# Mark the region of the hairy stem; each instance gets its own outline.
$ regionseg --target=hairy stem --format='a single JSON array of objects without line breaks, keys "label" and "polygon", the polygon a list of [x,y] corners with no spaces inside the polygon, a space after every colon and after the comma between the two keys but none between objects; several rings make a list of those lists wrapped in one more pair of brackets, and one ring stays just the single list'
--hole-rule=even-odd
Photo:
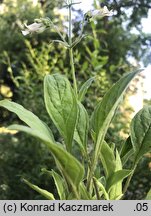
[{"label": "hairy stem", "polygon": [[91,163],[91,165],[89,165],[89,169],[90,169],[88,176],[88,177],[87,180],[88,178],[87,183],[87,190],[90,191],[91,191],[91,183],[94,173],[96,165],[96,163]]},{"label": "hairy stem", "polygon": [[98,188],[97,183],[95,178],[93,178],[93,182],[96,193],[97,200],[100,200],[100,197]]},{"label": "hairy stem", "polygon": [[137,166],[136,162],[133,167],[131,175],[128,176],[130,177],[128,177],[126,182],[124,186],[123,193],[124,194],[125,194],[129,186],[131,180],[133,176],[135,170]]},{"label": "hairy stem", "polygon": [[[96,168],[98,160],[99,154],[99,153],[101,150],[102,145],[103,141],[103,139],[99,134],[99,136],[96,143],[95,149],[93,153],[91,163],[90,170],[87,183],[87,189],[90,190],[91,182]],[[98,144],[101,143],[101,145]]]},{"label": "hairy stem", "polygon": [[77,94],[77,86],[75,74],[74,60],[73,55],[72,40],[72,22],[71,13],[71,9],[72,5],[69,5],[69,52],[70,60],[71,70],[73,82],[74,89],[76,96]]}]

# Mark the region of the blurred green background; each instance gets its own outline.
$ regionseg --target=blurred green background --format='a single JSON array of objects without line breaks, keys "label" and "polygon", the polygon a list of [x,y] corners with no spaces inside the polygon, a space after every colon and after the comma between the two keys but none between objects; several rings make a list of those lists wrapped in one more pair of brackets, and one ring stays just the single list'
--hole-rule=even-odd
[{"label": "blurred green background", "polygon": [[[61,73],[67,75],[71,81],[69,62],[69,58],[67,50],[61,44],[52,43],[52,39],[59,39],[58,35],[51,29],[41,34],[32,35],[25,37],[21,34],[21,27],[24,22],[32,23],[35,18],[46,17],[50,17],[58,27],[60,31],[66,33],[67,29],[65,20],[66,16],[63,12],[59,10],[64,4],[63,0],[41,0],[37,1],[27,0],[0,0],[0,99],[8,98],[22,105],[37,115],[51,127],[55,135],[56,140],[59,139],[58,133],[48,116],[44,107],[43,94],[43,79],[46,73]],[[88,92],[87,97],[84,103],[90,113],[96,104],[110,87],[114,83],[125,73],[131,71],[139,66],[140,62],[145,66],[150,65],[151,49],[151,34],[142,32],[141,18],[146,18],[151,7],[151,0],[126,1],[126,0],[118,1],[114,0],[104,1],[94,1],[93,7],[107,5],[109,9],[114,9],[114,16],[110,18],[106,17],[100,20],[86,24],[85,29],[86,36],[80,44],[74,50],[76,74],[79,86],[91,76],[97,75],[97,80],[92,85]],[[4,109],[0,109],[0,199],[42,199],[42,197],[22,183],[21,178],[25,177],[33,183],[43,188],[55,193],[54,184],[53,180],[48,176],[40,171],[43,168],[52,169],[54,166],[53,160],[47,149],[39,142],[35,139],[22,133],[10,134],[6,128],[10,124],[19,122],[18,118]],[[132,116],[133,109],[128,102],[128,97],[137,91],[137,83],[144,78],[141,75],[134,83],[123,100],[124,101],[113,121],[106,137],[107,141],[116,143],[119,147],[123,139],[128,137],[130,120]],[[151,154],[147,154],[140,163],[134,176],[125,198],[126,199],[143,199],[147,192],[151,186]],[[78,36],[80,28],[80,21],[83,17],[82,10],[74,11],[75,17],[73,21],[73,37]],[[150,104],[151,102],[146,100],[143,104]],[[130,166],[130,163],[125,166]]]}]

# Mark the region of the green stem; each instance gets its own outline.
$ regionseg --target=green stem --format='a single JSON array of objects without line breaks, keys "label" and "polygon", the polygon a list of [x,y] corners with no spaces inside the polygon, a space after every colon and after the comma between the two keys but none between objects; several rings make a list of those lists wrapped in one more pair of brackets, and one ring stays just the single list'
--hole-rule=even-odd
[{"label": "green stem", "polygon": [[90,191],[91,191],[91,180],[92,180],[95,168],[95,164],[93,163],[92,162],[90,166],[89,164],[90,169],[87,182],[87,190]]},{"label": "green stem", "polygon": [[54,28],[60,37],[67,46],[68,44],[64,37],[60,32],[57,26],[56,26],[52,23]]},{"label": "green stem", "polygon": [[78,44],[79,44],[83,37],[82,35],[84,30],[84,27],[85,21],[83,18],[81,29],[81,31],[77,39],[72,43],[72,47],[74,47]]},{"label": "green stem", "polygon": [[[94,172],[96,168],[99,155],[99,153],[101,150],[102,145],[103,141],[102,135],[101,137],[99,134],[96,144],[95,149],[92,156],[92,160],[89,174],[87,184],[87,188],[89,191],[91,183],[94,173]],[[98,144],[101,143],[100,145]]]},{"label": "green stem", "polygon": [[[97,35],[94,23],[91,22],[91,27],[93,35],[94,41],[94,49],[97,50],[99,49],[99,47]],[[94,27],[93,28],[93,26],[94,26]]]},{"label": "green stem", "polygon": [[133,176],[135,170],[137,166],[136,162],[133,167],[131,175],[128,176],[130,177],[128,177],[126,182],[124,186],[123,193],[124,194],[125,194],[129,186],[131,180]]},{"label": "green stem", "polygon": [[80,197],[79,193],[77,189],[70,179],[71,178],[67,178],[65,172],[64,171],[58,162],[56,161],[57,166],[61,172],[63,177],[64,177],[65,181],[66,182],[68,186],[68,190],[71,192],[72,190],[72,193],[76,196],[74,197],[78,200],[80,200]]},{"label": "green stem", "polygon": [[93,178],[93,182],[96,193],[97,200],[100,200],[100,197],[98,188],[97,183],[95,178]]},{"label": "green stem", "polygon": [[77,86],[75,74],[74,60],[73,55],[72,40],[72,22],[71,13],[71,9],[72,5],[69,5],[69,52],[70,60],[71,70],[73,82],[74,89],[76,96],[77,94]]}]

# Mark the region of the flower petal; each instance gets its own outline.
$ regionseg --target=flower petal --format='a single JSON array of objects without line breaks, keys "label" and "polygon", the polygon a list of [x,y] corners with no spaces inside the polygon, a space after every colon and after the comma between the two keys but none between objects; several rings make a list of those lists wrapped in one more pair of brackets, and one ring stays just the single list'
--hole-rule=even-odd
[{"label": "flower petal", "polygon": [[22,34],[25,36],[29,34],[31,32],[28,30],[22,30]]}]

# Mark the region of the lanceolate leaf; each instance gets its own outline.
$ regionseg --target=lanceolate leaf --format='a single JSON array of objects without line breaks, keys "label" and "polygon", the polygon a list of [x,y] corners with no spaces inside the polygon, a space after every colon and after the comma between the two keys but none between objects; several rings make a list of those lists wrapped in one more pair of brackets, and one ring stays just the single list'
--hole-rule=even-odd
[{"label": "lanceolate leaf", "polygon": [[123,145],[121,150],[120,155],[122,162],[123,166],[124,166],[128,159],[132,156],[134,152],[132,144],[131,139],[129,136]]},{"label": "lanceolate leaf", "polygon": [[43,167],[41,171],[46,174],[47,174],[51,177],[53,177],[57,190],[60,200],[66,200],[66,196],[68,192],[69,194],[67,184],[65,180],[64,179],[64,178],[54,171],[55,170],[50,171],[44,168]]},{"label": "lanceolate leaf", "polygon": [[114,150],[110,148],[108,144],[104,141],[102,145],[100,156],[100,157],[103,167],[106,177],[107,178],[109,178],[114,172],[116,168],[116,163],[114,154]]},{"label": "lanceolate leaf", "polygon": [[30,128],[40,132],[43,136],[44,139],[44,136],[46,140],[49,140],[54,141],[53,135],[51,131],[47,125],[43,122],[35,115],[31,112],[26,109],[22,106],[14,102],[12,102],[8,100],[4,100],[0,101],[0,106],[1,106],[9,110],[10,111],[15,113],[21,120],[27,124]]},{"label": "lanceolate leaf", "polygon": [[46,138],[44,133],[40,133],[42,132],[35,129],[22,125],[13,124],[15,125],[10,125],[8,128],[8,129],[13,130],[15,130],[25,132],[31,135],[40,139],[41,141],[46,142],[50,142],[50,140]]},{"label": "lanceolate leaf", "polygon": [[36,191],[43,196],[49,200],[55,200],[54,195],[46,190],[42,189],[36,185],[35,185],[31,183],[25,179],[23,179],[23,183],[24,182],[30,187],[34,190]]},{"label": "lanceolate leaf", "polygon": [[53,74],[55,75],[46,75],[44,81],[44,95],[46,108],[51,118],[59,131],[63,137],[64,138],[67,149],[70,153],[71,150],[74,132],[76,124],[77,116],[77,103],[76,98],[72,89],[70,83],[66,77],[62,75],[58,74]]},{"label": "lanceolate leaf", "polygon": [[106,200],[109,200],[109,196],[104,186],[99,180],[95,178],[96,182],[98,186],[99,191],[103,191],[101,192],[103,193]]},{"label": "lanceolate leaf", "polygon": [[53,178],[54,179],[58,194],[60,198],[60,200],[65,200],[66,198],[65,192],[66,192],[65,182],[63,178],[57,173],[53,170],[52,169],[51,174]]},{"label": "lanceolate leaf", "polygon": [[[69,153],[63,149],[62,145],[57,143],[57,144],[50,142],[49,140],[43,139],[43,136],[41,136],[41,133],[35,130],[25,126],[19,125],[13,125],[9,127],[9,129],[22,131],[34,136],[42,140],[44,144],[48,145],[47,146],[50,150],[54,157],[57,161],[58,168],[59,168],[61,172],[63,172],[64,175],[70,184],[77,186],[78,186],[80,182],[83,178],[84,172],[82,165]],[[78,172],[78,176],[77,174]]]},{"label": "lanceolate leaf", "polygon": [[111,176],[112,177],[108,180],[107,191],[110,192],[111,188],[116,184],[120,182],[125,178],[131,174],[131,170],[128,170],[125,169],[117,171]]},{"label": "lanceolate leaf", "polygon": [[131,137],[129,136],[126,141],[122,144],[122,147],[120,151],[120,156],[121,158],[125,156],[123,155],[125,155],[133,148],[131,140]]},{"label": "lanceolate leaf", "polygon": [[92,198],[90,194],[86,188],[85,184],[82,182],[80,183],[79,192],[80,190],[80,195],[81,199],[86,200],[91,200]]},{"label": "lanceolate leaf", "polygon": [[88,89],[92,83],[95,79],[97,77],[92,77],[86,81],[82,86],[79,91],[78,97],[79,101],[82,101],[84,99],[85,95],[86,94]]},{"label": "lanceolate leaf", "polygon": [[[116,183],[111,186],[109,187],[111,187],[110,194],[110,199],[114,200],[118,198],[116,197],[121,197],[122,195],[122,181],[123,179],[119,181],[119,178]],[[120,157],[120,156],[117,150],[116,151],[116,155],[115,166],[115,170],[113,174],[107,179],[107,188],[109,183],[110,183],[110,179],[114,178],[115,173],[118,171],[122,171],[122,163]]]},{"label": "lanceolate leaf", "polygon": [[149,151],[150,151],[151,147],[151,106],[146,106],[148,107],[145,107],[136,114],[131,123],[131,140],[133,145],[135,157],[135,162],[137,163],[142,156]]},{"label": "lanceolate leaf", "polygon": [[110,123],[115,113],[116,109],[117,109],[122,98],[124,93],[128,87],[130,82],[140,71],[141,70],[137,71],[127,74],[123,77],[114,85],[112,87],[106,94],[103,98],[98,104],[95,109],[92,115],[92,128],[93,130],[96,135],[96,143],[94,155],[95,161],[97,161],[104,138]]},{"label": "lanceolate leaf", "polygon": [[114,115],[114,113],[118,106],[121,100],[124,93],[128,87],[131,80],[137,75],[140,70],[135,72],[129,73],[122,77],[118,82],[114,84],[111,88],[105,95],[103,98],[98,104],[93,113],[92,118],[92,124],[94,132],[98,135],[97,136],[99,135],[100,131],[103,127],[105,125],[107,125],[108,126]]},{"label": "lanceolate leaf", "polygon": [[75,141],[78,143],[83,151],[86,151],[87,145],[88,133],[89,123],[89,119],[88,114],[83,105],[79,102],[78,105],[78,114],[76,127],[75,131],[74,136]]},{"label": "lanceolate leaf", "polygon": [[57,143],[57,145],[55,142],[50,133],[50,136],[49,133],[50,129],[36,116],[21,106],[15,103],[5,100],[0,102],[0,105],[17,114],[19,118],[31,127],[29,127],[21,125],[13,125],[9,127],[9,129],[23,131],[32,135],[38,138],[49,148],[55,159],[56,160],[60,170],[64,175],[68,181],[72,186],[78,187],[78,186],[80,182],[83,178],[84,172],[84,170],[82,166],[77,159],[72,156],[71,154],[64,150],[62,146]]}]

